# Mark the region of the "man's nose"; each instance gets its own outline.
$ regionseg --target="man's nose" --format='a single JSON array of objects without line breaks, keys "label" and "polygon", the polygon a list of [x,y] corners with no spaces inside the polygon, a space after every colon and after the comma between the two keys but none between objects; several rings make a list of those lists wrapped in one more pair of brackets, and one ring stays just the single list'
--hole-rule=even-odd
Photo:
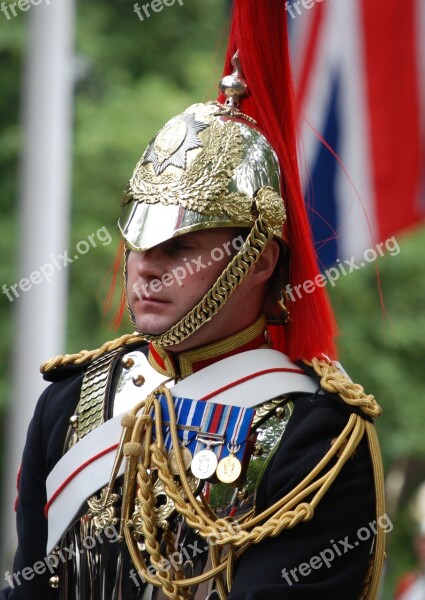
[{"label": "man's nose", "polygon": [[166,268],[164,258],[158,248],[155,247],[145,251],[137,253],[137,271],[139,276],[145,278],[161,277],[164,273]]}]

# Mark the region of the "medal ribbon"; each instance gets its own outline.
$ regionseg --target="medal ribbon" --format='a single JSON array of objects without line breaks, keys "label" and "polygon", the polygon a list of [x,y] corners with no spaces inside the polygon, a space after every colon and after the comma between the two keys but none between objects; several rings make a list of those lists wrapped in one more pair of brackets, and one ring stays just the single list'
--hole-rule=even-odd
[{"label": "medal ribbon", "polygon": [[[216,455],[218,458],[221,454],[221,452],[226,443],[226,432],[231,412],[231,406],[204,402],[204,404],[211,404],[211,407],[206,407],[198,436],[198,439],[195,450],[195,454],[204,448],[210,446],[205,442],[210,439],[213,443],[210,448]],[[212,433],[222,437],[215,439],[207,435]],[[221,444],[216,442],[222,442]]]},{"label": "medal ribbon", "polygon": [[239,408],[231,416],[228,429],[229,435],[228,434],[229,442],[223,449],[221,455],[221,459],[231,454],[237,457],[242,462],[246,447],[246,441],[249,435],[251,425],[253,418],[253,409]]},{"label": "medal ribbon", "polygon": [[[255,412],[253,408],[245,408],[202,401],[196,401],[180,397],[174,399],[178,430],[178,435],[183,445],[189,449],[193,455],[209,445],[205,443],[209,438],[208,434],[214,434],[223,438],[217,437],[217,441],[222,439],[223,444],[212,445],[210,449],[215,453],[219,460],[230,454],[226,444],[229,440],[229,447],[233,450],[240,446],[238,452],[231,452],[241,461],[246,447],[245,443],[249,434],[251,425]],[[159,396],[163,419],[163,430],[165,450],[169,451],[172,445],[168,422],[170,421],[168,408],[165,396]],[[215,436],[210,438],[215,442]]]}]

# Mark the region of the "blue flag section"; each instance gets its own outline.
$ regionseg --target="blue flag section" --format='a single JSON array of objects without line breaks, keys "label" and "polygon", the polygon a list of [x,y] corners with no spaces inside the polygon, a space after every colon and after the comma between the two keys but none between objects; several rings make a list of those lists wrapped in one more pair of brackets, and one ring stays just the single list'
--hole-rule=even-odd
[{"label": "blue flag section", "polygon": [[329,0],[317,1],[285,2],[291,40],[291,51],[298,102],[298,116],[300,151],[304,190],[320,265],[322,269],[333,265],[337,259],[343,260],[363,257],[368,250],[421,222],[425,214],[425,53],[422,48],[425,31],[425,4],[420,0],[408,0],[401,5],[397,0],[358,0]]}]

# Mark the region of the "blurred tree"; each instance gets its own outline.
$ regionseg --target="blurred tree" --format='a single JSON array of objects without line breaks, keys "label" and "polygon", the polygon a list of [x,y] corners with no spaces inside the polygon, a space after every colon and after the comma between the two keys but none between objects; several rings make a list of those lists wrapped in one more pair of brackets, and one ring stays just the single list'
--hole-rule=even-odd
[{"label": "blurred tree", "polygon": [[[14,283],[17,264],[16,250],[18,245],[17,222],[17,187],[18,173],[17,164],[21,135],[19,124],[19,98],[21,78],[20,73],[24,45],[25,31],[22,20],[15,19],[6,22],[3,12],[1,16],[0,57],[0,68],[2,75],[2,91],[0,99],[0,209],[2,217],[0,224],[0,283]],[[14,307],[3,293],[0,300],[0,323],[2,335],[0,337],[0,362],[2,366],[0,373],[0,408],[5,401],[8,389],[7,380],[7,372],[9,349],[12,343],[11,316]]]},{"label": "blurred tree", "polygon": [[[423,367],[425,356],[425,313],[424,309],[425,289],[425,267],[423,256],[425,232],[421,229],[414,233],[396,240],[397,248],[392,241],[388,241],[389,250],[383,249],[386,255],[365,267],[339,279],[331,295],[341,330],[340,345],[342,361],[353,379],[362,383],[368,393],[374,393],[384,410],[383,416],[377,422],[378,430],[383,441],[384,456],[387,468],[399,456],[418,455],[425,457],[423,394],[425,383],[425,373]],[[382,291],[385,308],[381,306],[379,296],[379,285]]]}]

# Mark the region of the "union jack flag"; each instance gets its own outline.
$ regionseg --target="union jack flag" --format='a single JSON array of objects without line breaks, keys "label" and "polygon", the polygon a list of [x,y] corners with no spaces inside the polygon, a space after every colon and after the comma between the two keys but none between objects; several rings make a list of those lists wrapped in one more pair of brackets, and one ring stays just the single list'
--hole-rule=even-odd
[{"label": "union jack flag", "polygon": [[[285,3],[290,31],[292,60],[298,97],[301,169],[317,252],[322,267],[333,264],[336,259],[360,256],[366,249],[420,222],[425,216],[425,143],[425,2],[421,0],[291,0]],[[323,142],[323,138],[337,157]]]}]

